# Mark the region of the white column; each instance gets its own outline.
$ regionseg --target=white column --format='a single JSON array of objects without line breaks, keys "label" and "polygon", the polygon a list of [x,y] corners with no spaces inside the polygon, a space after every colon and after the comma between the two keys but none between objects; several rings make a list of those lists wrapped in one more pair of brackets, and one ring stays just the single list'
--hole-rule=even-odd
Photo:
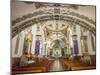
[{"label": "white column", "polygon": [[77,36],[78,46],[78,50],[79,54],[77,55],[81,56],[82,54],[81,46],[81,42],[80,39],[81,41],[80,37],[81,35],[80,26],[78,25],[76,25],[76,30]]},{"label": "white column", "polygon": [[22,54],[23,47],[24,41],[24,35],[22,31],[20,34],[19,40],[18,51],[18,53],[17,54],[13,53],[15,52],[16,44],[17,40],[16,40],[18,36],[17,34],[12,40],[12,57],[20,57]]},{"label": "white column", "polygon": [[71,51],[71,47],[72,48],[73,48],[73,44],[72,35],[72,30],[69,29],[69,49],[71,52],[72,55],[72,52],[75,52],[73,51]]},{"label": "white column", "polygon": [[[34,46],[35,42],[34,37],[33,37],[31,49],[31,53],[34,54],[35,54],[35,47]],[[34,36],[34,35],[33,34],[33,36]]]},{"label": "white column", "polygon": [[90,55],[94,55],[95,53],[93,50],[92,45],[91,36],[89,31],[87,31],[87,37],[88,35],[87,39],[88,49],[88,51]]},{"label": "white column", "polygon": [[20,34],[19,43],[18,49],[18,53],[16,55],[15,52],[16,44],[17,40],[16,40],[18,36],[17,34],[12,40],[12,57],[20,57],[22,54],[23,47],[24,41],[24,34],[23,30]]},{"label": "white column", "polygon": [[95,48],[94,52],[96,53],[96,35],[93,34],[94,40],[94,48]]},{"label": "white column", "polygon": [[42,40],[40,40],[40,46],[39,55],[42,56]]},{"label": "white column", "polygon": [[48,49],[47,48],[48,42],[46,42],[46,46],[45,51],[47,56],[48,50],[47,52]]},{"label": "white column", "polygon": [[12,39],[12,45],[11,43],[12,49],[12,57],[16,57],[15,51],[16,45],[16,40],[18,36],[17,35],[13,38]]},{"label": "white column", "polygon": [[44,55],[47,55],[47,47],[46,49],[47,45],[47,42],[45,40],[43,44],[44,50]]},{"label": "white column", "polygon": [[23,47],[24,43],[24,40],[25,34],[23,30],[21,33],[21,36],[19,44],[19,51],[18,49],[19,53],[18,51],[18,56],[22,56],[23,49],[24,45]]},{"label": "white column", "polygon": [[70,55],[71,53],[70,47],[69,43],[67,43],[67,47],[66,54]]},{"label": "white column", "polygon": [[70,55],[71,54],[71,50],[70,49],[71,45],[70,40],[71,42],[70,38],[71,39],[70,31],[68,29],[67,33],[66,44],[67,49],[66,50],[66,54]]},{"label": "white column", "polygon": [[30,52],[31,42],[28,42],[28,54],[30,54]]},{"label": "white column", "polygon": [[42,42],[42,55],[44,55],[44,48],[45,50],[44,45],[44,35],[43,33]]},{"label": "white column", "polygon": [[35,54],[35,44],[36,36],[35,38],[36,30],[36,25],[33,25],[32,28],[32,32],[33,36],[32,39],[32,43],[31,50],[32,54]]},{"label": "white column", "polygon": [[82,37],[81,38],[81,51],[83,56],[83,54],[85,49],[84,45],[84,41]]}]

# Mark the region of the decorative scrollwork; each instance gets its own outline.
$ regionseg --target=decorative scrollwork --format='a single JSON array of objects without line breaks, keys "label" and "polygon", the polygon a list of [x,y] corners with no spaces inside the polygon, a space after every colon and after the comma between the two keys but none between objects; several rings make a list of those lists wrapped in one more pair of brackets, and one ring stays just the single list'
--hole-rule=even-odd
[{"label": "decorative scrollwork", "polygon": [[[90,23],[95,25],[96,23],[91,19],[85,16],[78,13],[72,12],[73,11],[65,12],[61,13],[60,10],[62,9],[59,9],[55,8],[58,10],[54,11],[49,11],[50,9],[46,9],[45,7],[45,9],[34,11],[36,12],[30,13],[28,14],[18,18],[17,19],[12,21],[12,26],[13,26],[20,22],[29,18],[30,18],[40,15],[47,15],[45,14],[49,15],[47,14],[52,15],[55,13],[53,12],[57,12],[57,14],[61,15],[65,14],[63,15],[70,15],[78,17],[87,21],[90,22]],[[55,10],[53,9],[51,7],[51,10]],[[63,8],[62,10],[64,10]],[[65,9],[65,11],[66,11],[66,10]],[[58,14],[58,12],[59,12],[59,13]]]},{"label": "decorative scrollwork", "polygon": [[[37,18],[33,18],[33,19],[26,21],[17,26],[17,27],[15,27],[12,30],[13,33],[12,33],[12,37],[14,37],[18,33],[18,28],[21,28],[19,30],[20,33],[23,30],[28,27],[37,23],[44,22],[44,21],[48,21],[48,20],[59,20],[60,19],[60,20],[67,21],[67,22],[71,22],[71,23],[74,22],[75,19],[78,20],[74,23],[83,27],[84,27],[92,32],[95,34],[95,28],[91,27],[88,23],[85,22],[78,19],[77,18],[71,17],[70,16],[64,16],[64,15],[45,15],[45,16],[42,16]],[[60,18],[58,19],[58,18]]]}]

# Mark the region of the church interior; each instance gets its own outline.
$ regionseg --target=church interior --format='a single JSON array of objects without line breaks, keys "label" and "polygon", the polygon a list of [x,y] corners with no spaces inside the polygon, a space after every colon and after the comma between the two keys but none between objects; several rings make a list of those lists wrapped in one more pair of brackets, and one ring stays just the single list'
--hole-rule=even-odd
[{"label": "church interior", "polygon": [[32,2],[22,1],[12,0],[11,5],[11,43],[11,66],[12,74],[19,74],[38,73],[49,72],[68,71],[87,70],[96,69],[96,14],[96,7],[91,5],[80,5],[68,4],[50,3],[36,2]]}]

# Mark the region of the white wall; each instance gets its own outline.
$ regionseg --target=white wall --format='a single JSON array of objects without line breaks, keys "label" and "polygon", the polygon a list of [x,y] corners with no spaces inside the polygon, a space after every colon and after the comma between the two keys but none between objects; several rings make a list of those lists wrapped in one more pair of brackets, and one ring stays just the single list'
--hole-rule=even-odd
[{"label": "white wall", "polygon": [[12,39],[12,43],[11,46],[12,44],[11,48],[12,46],[12,51],[11,51],[12,53],[12,57],[20,57],[22,54],[23,47],[24,41],[24,36],[25,32],[23,31],[19,34],[21,34],[19,41],[18,52],[19,53],[15,54],[16,42],[18,35],[17,35]]}]

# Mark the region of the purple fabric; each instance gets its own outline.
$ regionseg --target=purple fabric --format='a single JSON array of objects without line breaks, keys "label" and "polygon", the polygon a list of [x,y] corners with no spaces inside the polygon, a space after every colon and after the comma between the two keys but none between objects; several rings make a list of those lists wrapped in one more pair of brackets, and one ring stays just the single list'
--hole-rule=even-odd
[{"label": "purple fabric", "polygon": [[78,54],[78,45],[77,40],[73,40],[74,46],[74,54]]},{"label": "purple fabric", "polygon": [[36,40],[35,45],[35,54],[38,55],[39,55],[40,45],[40,40]]}]

